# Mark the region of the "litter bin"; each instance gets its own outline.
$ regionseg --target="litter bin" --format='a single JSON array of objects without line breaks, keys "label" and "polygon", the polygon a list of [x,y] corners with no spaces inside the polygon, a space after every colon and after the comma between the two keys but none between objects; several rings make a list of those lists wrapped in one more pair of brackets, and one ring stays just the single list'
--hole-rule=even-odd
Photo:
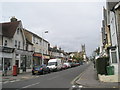
[{"label": "litter bin", "polygon": [[107,74],[110,75],[114,75],[114,66],[107,66]]}]

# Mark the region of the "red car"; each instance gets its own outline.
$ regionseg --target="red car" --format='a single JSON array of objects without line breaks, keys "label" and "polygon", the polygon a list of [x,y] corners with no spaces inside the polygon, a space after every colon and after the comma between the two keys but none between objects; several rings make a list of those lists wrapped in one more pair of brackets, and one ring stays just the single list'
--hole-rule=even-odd
[{"label": "red car", "polygon": [[67,65],[63,64],[62,67],[63,71],[65,69],[67,69]]}]

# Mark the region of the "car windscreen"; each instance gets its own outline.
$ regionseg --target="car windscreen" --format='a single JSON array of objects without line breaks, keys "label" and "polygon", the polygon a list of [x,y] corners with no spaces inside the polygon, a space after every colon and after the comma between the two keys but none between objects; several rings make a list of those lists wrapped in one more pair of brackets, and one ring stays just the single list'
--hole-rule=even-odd
[{"label": "car windscreen", "polygon": [[37,66],[33,67],[35,69],[39,69],[43,67],[41,66]]},{"label": "car windscreen", "polygon": [[57,62],[49,62],[48,65],[49,66],[53,65],[57,66]]}]

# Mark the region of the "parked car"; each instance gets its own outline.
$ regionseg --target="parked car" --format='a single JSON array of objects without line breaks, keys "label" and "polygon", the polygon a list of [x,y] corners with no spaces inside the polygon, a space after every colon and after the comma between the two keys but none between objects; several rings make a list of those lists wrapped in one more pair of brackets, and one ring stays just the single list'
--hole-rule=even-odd
[{"label": "parked car", "polygon": [[51,71],[57,71],[62,69],[62,60],[57,58],[55,59],[50,59],[48,62],[48,66],[46,67],[49,67]]},{"label": "parked car", "polygon": [[45,65],[41,65],[39,66],[34,66],[32,72],[33,75],[37,74],[41,74],[50,73],[50,69]]},{"label": "parked car", "polygon": [[67,62],[63,64],[67,66],[67,68],[70,68],[71,67],[70,63]]},{"label": "parked car", "polygon": [[63,64],[62,67],[63,70],[67,69],[67,65]]},{"label": "parked car", "polygon": [[76,63],[75,62],[76,66],[80,66],[80,63]]},{"label": "parked car", "polygon": [[70,62],[71,67],[74,67],[75,66],[73,62]]}]

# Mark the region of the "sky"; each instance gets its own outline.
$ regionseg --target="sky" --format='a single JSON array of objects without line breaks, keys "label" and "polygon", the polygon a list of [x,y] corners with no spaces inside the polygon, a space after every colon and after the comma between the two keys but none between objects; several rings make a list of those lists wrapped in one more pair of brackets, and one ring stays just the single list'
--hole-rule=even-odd
[{"label": "sky", "polygon": [[[88,56],[92,54],[93,50],[95,50],[100,44],[100,34],[102,18],[102,14],[103,6],[106,4],[103,2],[3,2],[2,5],[2,15],[0,21],[1,22],[8,22],[12,16],[15,16],[17,19],[22,21],[22,23],[23,27],[35,33],[40,36],[42,35],[42,31],[44,34],[43,34],[43,38],[47,40],[51,45],[51,46],[55,46],[56,45],[64,50],[68,52],[75,51],[81,51],[81,44],[85,44],[86,46],[86,52]],[[47,30],[48,32],[48,34],[44,33]]]}]

